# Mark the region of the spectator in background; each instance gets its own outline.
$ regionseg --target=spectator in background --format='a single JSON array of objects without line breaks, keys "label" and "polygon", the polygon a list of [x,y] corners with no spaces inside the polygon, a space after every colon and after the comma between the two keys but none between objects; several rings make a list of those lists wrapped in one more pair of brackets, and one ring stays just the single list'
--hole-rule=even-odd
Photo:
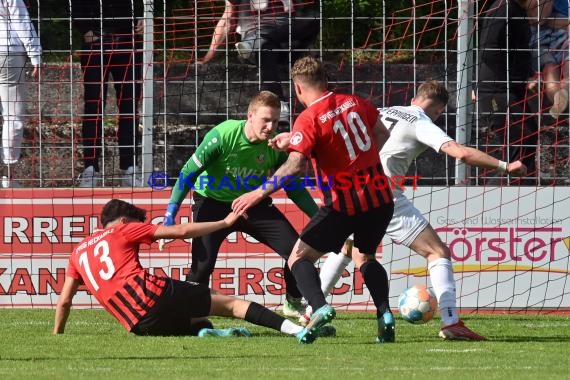
[{"label": "spectator in background", "polygon": [[[529,79],[532,75],[531,53],[529,48],[530,36],[530,25],[527,18],[527,10],[537,6],[536,0],[494,0],[483,14],[479,44],[479,58],[477,91],[479,123],[480,132],[488,153],[500,160],[511,162],[519,160],[527,167],[529,176],[536,177],[536,167],[535,163],[538,137],[538,127],[533,116],[528,114],[530,108],[526,91]],[[525,178],[521,180],[516,180],[515,184],[535,185],[536,179]],[[494,178],[487,181],[487,185],[501,185],[501,179]]]},{"label": "spectator in background", "polygon": [[234,29],[241,37],[241,41],[236,44],[236,49],[239,55],[244,59],[259,65],[259,71],[261,86],[261,90],[271,91],[279,96],[281,100],[281,109],[280,122],[289,125],[290,121],[290,111],[289,98],[285,96],[280,80],[278,65],[282,62],[288,62],[288,52],[292,52],[291,65],[303,54],[303,50],[310,48],[316,39],[319,31],[319,24],[317,19],[303,19],[293,18],[295,11],[293,2],[289,0],[226,0],[224,12],[214,31],[208,53],[202,58],[201,63],[207,63],[213,59],[217,50],[224,42],[228,34]]},{"label": "spectator in background", "polygon": [[104,134],[102,121],[106,111],[107,85],[110,74],[113,78],[117,101],[118,113],[118,126],[119,166],[122,172],[121,186],[129,187],[141,185],[136,168],[136,147],[140,139],[137,104],[141,94],[142,62],[142,54],[137,52],[140,48],[140,36],[143,31],[142,13],[143,9],[142,0],[100,0],[96,1],[72,0],[71,13],[74,25],[83,37],[83,46],[80,54],[84,91],[84,110],[82,124],[82,138],[84,150],[84,170],[79,187],[96,187],[102,184],[99,164],[102,148],[102,139]]},{"label": "spectator in background", "polygon": [[[538,77],[541,71],[546,95],[552,104],[549,113],[556,120],[568,107],[569,96],[568,89],[568,60],[569,34],[568,29],[569,25],[568,14],[569,5],[568,0],[541,0],[538,7],[529,8],[527,12],[531,23],[538,23],[531,28],[532,34],[530,45],[533,53],[533,67]],[[533,81],[529,85],[531,89],[537,86],[537,81]]]},{"label": "spectator in background", "polygon": [[2,160],[5,166],[5,172],[1,179],[1,187],[6,188],[20,186],[17,182],[13,180],[13,165],[17,163],[20,158],[26,110],[25,104],[26,100],[25,91],[26,82],[25,67],[27,57],[29,57],[33,66],[32,77],[38,79],[42,51],[39,39],[34,28],[23,0],[5,0],[0,2],[0,96],[3,118],[2,141]]}]

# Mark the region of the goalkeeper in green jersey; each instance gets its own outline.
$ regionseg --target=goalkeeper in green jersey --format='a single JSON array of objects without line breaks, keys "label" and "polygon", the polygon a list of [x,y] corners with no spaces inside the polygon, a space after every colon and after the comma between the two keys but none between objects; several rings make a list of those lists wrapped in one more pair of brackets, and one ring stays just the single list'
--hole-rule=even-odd
[{"label": "goalkeeper in green jersey", "polygon": [[[245,193],[262,185],[287,159],[286,153],[272,149],[268,144],[268,140],[274,135],[280,115],[280,100],[278,96],[268,91],[262,91],[251,99],[247,114],[247,120],[228,120],[218,125],[208,132],[202,142],[184,166],[177,181],[172,190],[170,201],[163,222],[166,226],[174,224],[175,217],[181,204],[191,189],[193,193],[192,217],[194,222],[202,222],[219,220],[227,215],[231,210],[233,200]],[[193,239],[192,244],[192,261],[187,280],[207,285],[214,269],[220,247],[224,239],[231,233],[237,231],[245,232],[269,247],[286,260],[289,256],[298,237],[298,233],[282,213],[272,205],[272,199],[268,198],[248,211],[247,219],[243,218],[230,227]],[[310,194],[302,185],[302,179],[295,178],[285,186],[288,197],[310,218],[319,209]],[[301,316],[304,311],[299,290],[288,266],[284,265],[284,280],[286,288],[286,298],[283,309],[285,315],[293,317]]]}]

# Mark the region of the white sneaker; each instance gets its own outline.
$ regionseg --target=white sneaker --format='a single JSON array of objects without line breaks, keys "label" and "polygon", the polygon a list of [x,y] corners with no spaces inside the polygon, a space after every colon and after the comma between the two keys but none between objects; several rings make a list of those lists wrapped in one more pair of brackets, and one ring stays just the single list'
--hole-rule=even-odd
[{"label": "white sneaker", "polygon": [[130,166],[126,171],[125,169],[122,179],[121,186],[124,187],[143,187],[141,173],[138,171],[136,166]]},{"label": "white sneaker", "polygon": [[289,297],[287,294],[285,301],[283,305],[283,314],[288,317],[299,318],[305,313],[305,306],[302,302],[302,298],[297,298]]},{"label": "white sneaker", "polygon": [[567,89],[561,89],[554,94],[554,98],[553,103],[549,112],[552,117],[556,119],[567,109],[569,100],[569,95]]},{"label": "white sneaker", "polygon": [[236,49],[238,54],[242,59],[247,60],[251,57],[253,51],[253,47],[254,47],[252,42],[247,40],[245,41],[241,41],[235,44]]},{"label": "white sneaker", "polygon": [[21,186],[18,182],[14,180],[9,178],[6,176],[2,176],[0,182],[1,188],[20,188]]},{"label": "white sneaker", "polygon": [[290,110],[289,103],[287,102],[281,101],[281,106],[280,117],[279,122],[289,124],[290,122]]},{"label": "white sneaker", "polygon": [[99,172],[95,172],[94,167],[89,165],[80,176],[80,180],[79,187],[85,188],[89,188],[100,187],[102,182],[102,178]]}]

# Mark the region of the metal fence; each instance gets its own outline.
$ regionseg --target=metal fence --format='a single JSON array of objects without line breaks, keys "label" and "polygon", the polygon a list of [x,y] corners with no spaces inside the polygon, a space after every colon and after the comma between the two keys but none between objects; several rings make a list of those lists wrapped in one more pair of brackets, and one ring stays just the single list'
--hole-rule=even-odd
[{"label": "metal fence", "polygon": [[[370,100],[378,106],[408,105],[418,84],[427,79],[436,79],[445,82],[452,96],[446,112],[437,123],[459,142],[481,148],[479,104],[471,102],[471,92],[478,78],[479,32],[476,28],[489,10],[480,9],[478,2],[463,1],[415,1],[398,9],[385,0],[371,12],[355,1],[342,2],[342,10],[337,1],[304,2],[286,17],[318,20],[320,32],[315,44],[304,52],[319,55],[328,65],[331,87],[339,91],[354,92]],[[211,36],[224,8],[224,2],[200,0],[189,1],[181,7],[173,8],[165,1],[158,10],[152,0],[144,0],[144,6],[140,69],[142,96],[131,101],[140,105],[139,118],[132,118],[133,136],[138,127],[142,137],[137,165],[144,170],[143,178],[156,169],[175,176],[207,130],[227,118],[245,118],[249,97],[260,88],[259,62],[239,60],[234,44],[240,40],[234,31],[230,32],[214,60],[206,64],[199,64],[210,44]],[[81,34],[74,26],[74,10],[59,17],[42,17],[49,2],[38,0],[39,6],[30,8],[31,16],[44,46],[42,76],[38,82],[28,81],[26,95],[28,122],[25,129],[22,158],[19,163],[11,166],[12,175],[24,186],[56,187],[77,185],[77,178],[83,170],[83,147],[85,143],[81,126],[84,109],[83,73],[80,68],[80,55],[85,53]],[[568,110],[556,119],[548,119],[549,104],[538,80],[539,91],[529,94],[528,117],[537,119],[537,170],[531,175],[544,185],[569,185]],[[118,186],[116,179],[120,176],[117,129],[118,113],[113,86],[122,79],[110,77],[109,95],[100,109],[102,143],[101,169],[107,186]],[[412,170],[424,178],[419,185],[446,185],[458,183],[482,184],[483,173],[463,166],[431,151],[418,158]],[[294,51],[290,45],[283,48],[284,60],[279,67],[283,88],[292,108],[292,120],[301,110],[300,104],[296,104],[288,73]],[[58,30],[56,42],[45,30]],[[99,19],[99,34],[104,34],[103,22]],[[503,150],[509,150],[510,141],[504,141]],[[133,14],[132,25],[136,25],[137,19]]]}]

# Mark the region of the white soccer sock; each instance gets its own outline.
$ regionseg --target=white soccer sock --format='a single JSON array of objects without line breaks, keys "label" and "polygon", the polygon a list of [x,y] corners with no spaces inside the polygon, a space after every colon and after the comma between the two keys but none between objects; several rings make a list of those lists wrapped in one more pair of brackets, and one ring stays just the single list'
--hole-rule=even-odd
[{"label": "white soccer sock", "polygon": [[445,258],[440,258],[429,263],[428,266],[432,286],[438,302],[443,327],[458,322],[459,318],[456,305],[456,292],[452,264],[450,260]]},{"label": "white soccer sock", "polygon": [[321,289],[325,297],[327,297],[338,281],[347,265],[351,262],[351,258],[346,256],[341,253],[336,254],[334,253],[329,253],[327,258],[321,267],[320,271]]},{"label": "white soccer sock", "polygon": [[303,330],[302,326],[298,325],[287,319],[285,319],[282,324],[280,330],[281,332],[286,334],[295,336],[298,333]]}]

